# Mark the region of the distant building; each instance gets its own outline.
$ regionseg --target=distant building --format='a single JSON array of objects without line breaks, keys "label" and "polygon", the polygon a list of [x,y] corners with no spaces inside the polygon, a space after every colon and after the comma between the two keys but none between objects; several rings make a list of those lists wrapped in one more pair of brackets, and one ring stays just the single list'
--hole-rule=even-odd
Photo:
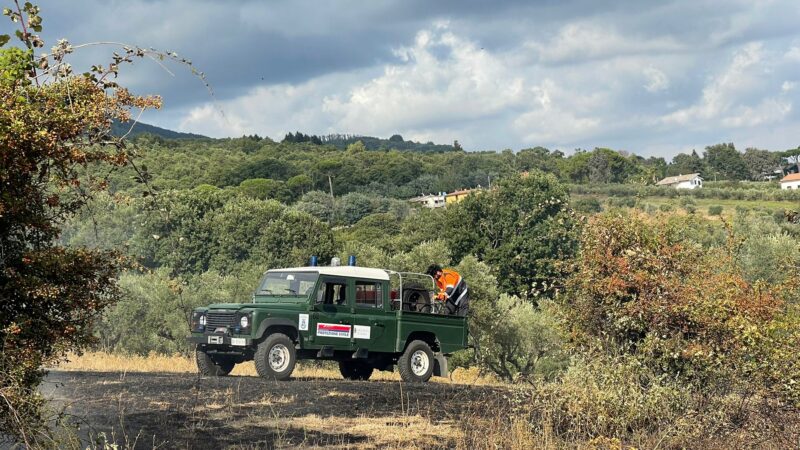
[{"label": "distant building", "polygon": [[453,193],[446,194],[445,198],[446,204],[450,204],[459,202],[465,198],[469,195],[476,192],[481,189],[466,189],[462,190],[451,192]]},{"label": "distant building", "polygon": [[781,189],[800,189],[800,173],[793,173],[787,175],[780,180]]},{"label": "distant building", "polygon": [[694,173],[692,174],[682,175],[667,177],[657,183],[658,186],[669,186],[678,189],[695,189],[702,188],[703,181],[699,173]]},{"label": "distant building", "polygon": [[444,207],[446,204],[445,197],[445,193],[438,193],[436,194],[431,194],[423,195],[409,199],[409,202],[429,208],[435,208]]},{"label": "distant building", "polygon": [[785,175],[784,169],[781,167],[777,167],[772,170],[763,172],[759,178],[764,181],[770,181],[778,179]]}]

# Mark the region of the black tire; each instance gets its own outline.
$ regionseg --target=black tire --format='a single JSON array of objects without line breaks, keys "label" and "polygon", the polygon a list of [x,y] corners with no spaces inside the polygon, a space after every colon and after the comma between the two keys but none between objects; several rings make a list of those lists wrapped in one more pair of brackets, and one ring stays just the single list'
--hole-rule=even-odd
[{"label": "black tire", "polygon": [[198,346],[195,353],[197,366],[200,374],[207,376],[226,376],[232,371],[235,365],[235,362],[227,360],[218,360],[216,361]]},{"label": "black tire", "polygon": [[373,367],[365,362],[361,361],[339,361],[339,368],[342,375],[345,379],[354,380],[368,380],[374,371]]},{"label": "black tire", "polygon": [[408,345],[398,361],[398,369],[402,380],[407,382],[420,383],[426,382],[432,377],[434,366],[434,354],[430,347],[426,342],[419,340],[414,340]]},{"label": "black tire", "polygon": [[[294,343],[287,335],[280,333],[275,333],[270,335],[258,345],[254,356],[254,360],[257,373],[263,378],[274,380],[285,380],[289,379],[295,367],[296,361],[296,352]],[[269,361],[272,354],[273,361]]]}]

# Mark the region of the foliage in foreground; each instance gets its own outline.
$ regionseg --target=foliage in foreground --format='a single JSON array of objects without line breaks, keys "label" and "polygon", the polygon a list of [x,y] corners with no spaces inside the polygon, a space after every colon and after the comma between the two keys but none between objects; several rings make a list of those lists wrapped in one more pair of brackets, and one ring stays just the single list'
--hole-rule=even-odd
[{"label": "foliage in foreground", "polygon": [[573,344],[587,355],[594,353],[628,355],[656,376],[664,376],[681,383],[689,391],[708,398],[720,398],[734,394],[746,399],[755,396],[796,407],[800,406],[796,386],[800,379],[797,358],[791,351],[798,343],[797,302],[793,272],[786,272],[781,284],[749,283],[736,260],[736,245],[732,236],[730,245],[717,248],[705,248],[687,241],[672,221],[638,215],[606,214],[595,218],[585,229],[575,272],[569,283],[563,314]]},{"label": "foliage in foreground", "polygon": [[[125,145],[106,135],[112,119],[128,121],[131,108],[159,107],[161,99],[137,97],[106,79],[117,69],[95,67],[92,74],[72,76],[62,58],[72,49],[65,41],[54,47],[52,55],[34,60],[34,49],[43,46],[41,39],[33,33],[42,30],[38,7],[26,3],[22,9],[4,11],[22,27],[17,33],[24,47],[0,49],[0,186],[0,316],[0,433],[34,445],[46,438],[41,398],[36,389],[44,374],[43,365],[54,362],[70,351],[78,351],[93,341],[92,328],[102,310],[115,300],[117,294],[116,277],[121,263],[116,253],[82,248],[67,248],[56,244],[62,222],[82,207],[95,191],[103,187],[103,181],[80,176],[88,166],[122,167],[130,162]],[[49,60],[58,65],[58,70],[37,72],[48,67]]]}]

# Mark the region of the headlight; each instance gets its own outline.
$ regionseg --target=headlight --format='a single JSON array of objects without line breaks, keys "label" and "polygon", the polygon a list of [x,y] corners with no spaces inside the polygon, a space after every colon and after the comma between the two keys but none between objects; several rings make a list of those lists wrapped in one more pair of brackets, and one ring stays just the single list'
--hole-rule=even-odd
[{"label": "headlight", "polygon": [[248,328],[249,324],[249,320],[248,316],[242,316],[240,320],[240,324],[241,328]]},{"label": "headlight", "polygon": [[201,313],[199,317],[199,324],[202,326],[206,326],[207,322],[206,314],[202,313]]}]

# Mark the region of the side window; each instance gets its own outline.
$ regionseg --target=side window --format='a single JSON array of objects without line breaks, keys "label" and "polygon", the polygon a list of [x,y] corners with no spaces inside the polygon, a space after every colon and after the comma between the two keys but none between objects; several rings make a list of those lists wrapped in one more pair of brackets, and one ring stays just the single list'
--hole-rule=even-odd
[{"label": "side window", "polygon": [[323,281],[317,293],[317,297],[316,304],[335,305],[347,305],[347,284],[346,280],[341,280],[329,279]]},{"label": "side window", "polygon": [[356,281],[356,292],[355,294],[356,306],[363,307],[369,307],[378,308],[382,307],[382,286],[380,282]]}]

